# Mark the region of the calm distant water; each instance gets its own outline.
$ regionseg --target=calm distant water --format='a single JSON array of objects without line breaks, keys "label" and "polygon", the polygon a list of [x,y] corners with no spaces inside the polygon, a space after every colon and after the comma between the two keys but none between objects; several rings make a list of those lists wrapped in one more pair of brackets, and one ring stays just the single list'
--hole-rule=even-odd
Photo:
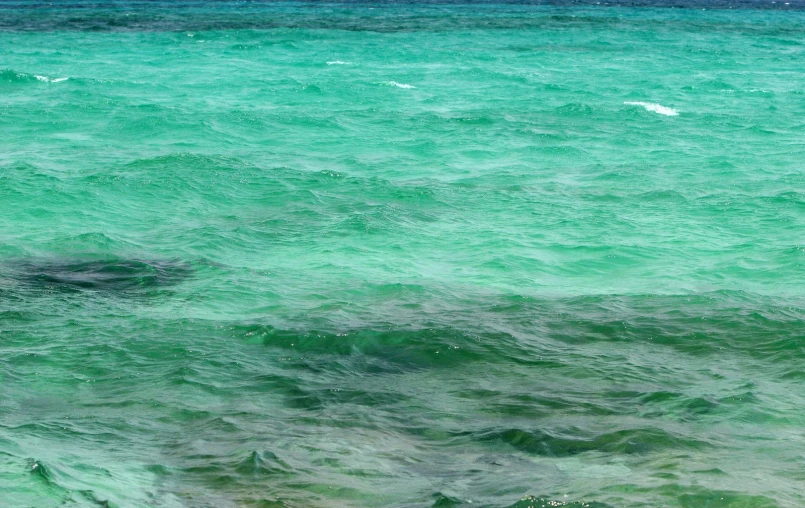
[{"label": "calm distant water", "polygon": [[805,506],[805,19],[804,2],[725,1],[664,8],[585,5],[313,4],[192,2],[0,3],[0,503],[9,507],[413,507],[768,508]]}]

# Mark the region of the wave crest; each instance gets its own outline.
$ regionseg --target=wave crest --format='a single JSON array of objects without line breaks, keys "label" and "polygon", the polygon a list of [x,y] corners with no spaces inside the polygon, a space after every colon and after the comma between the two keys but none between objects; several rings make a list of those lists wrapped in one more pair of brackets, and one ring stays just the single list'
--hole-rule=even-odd
[{"label": "wave crest", "polygon": [[648,111],[657,113],[662,115],[669,116],[678,116],[678,111],[672,108],[667,107],[661,105],[657,103],[651,103],[636,101],[625,101],[624,104],[629,105],[641,106]]}]

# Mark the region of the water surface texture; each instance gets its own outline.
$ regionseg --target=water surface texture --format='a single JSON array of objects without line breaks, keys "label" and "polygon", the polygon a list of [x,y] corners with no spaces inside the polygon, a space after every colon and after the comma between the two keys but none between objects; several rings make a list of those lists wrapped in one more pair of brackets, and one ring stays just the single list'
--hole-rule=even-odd
[{"label": "water surface texture", "polygon": [[584,5],[314,4],[199,2],[0,2],[0,505],[12,507],[391,507],[790,508],[805,506],[805,18],[798,2],[723,2],[668,8]]}]

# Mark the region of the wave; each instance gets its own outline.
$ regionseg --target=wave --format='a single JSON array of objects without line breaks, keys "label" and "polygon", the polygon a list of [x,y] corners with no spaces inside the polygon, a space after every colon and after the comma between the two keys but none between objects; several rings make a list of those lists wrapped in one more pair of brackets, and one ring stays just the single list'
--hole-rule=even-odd
[{"label": "wave", "polygon": [[624,455],[637,454],[645,454],[662,448],[675,449],[697,449],[713,447],[708,442],[685,436],[679,436],[659,428],[624,429],[595,436],[584,436],[571,433],[555,436],[541,430],[527,431],[515,428],[502,431],[495,431],[478,438],[506,443],[519,451],[534,455],[552,457],[564,457],[592,451]]},{"label": "wave", "polygon": [[39,81],[42,82],[56,83],[65,81],[69,79],[69,77],[60,77],[54,78],[41,75],[20,72],[10,69],[3,70],[0,70],[0,82],[13,83],[23,83]]},{"label": "wave", "polygon": [[662,115],[671,116],[678,116],[678,111],[672,108],[667,107],[661,105],[657,103],[650,103],[637,101],[637,102],[626,101],[624,104],[629,105],[641,106],[648,111],[657,113]]},{"label": "wave", "polygon": [[40,81],[47,82],[56,83],[68,80],[70,78],[68,77],[52,78],[40,75],[34,75],[34,78]]},{"label": "wave", "polygon": [[401,88],[406,89],[411,89],[416,88],[415,86],[394,81],[387,81],[389,82],[384,82],[384,84]]},{"label": "wave", "polygon": [[0,70],[0,82],[11,83],[23,83],[28,82],[35,81],[36,78],[32,75],[24,73],[17,72],[13,70],[9,69]]}]

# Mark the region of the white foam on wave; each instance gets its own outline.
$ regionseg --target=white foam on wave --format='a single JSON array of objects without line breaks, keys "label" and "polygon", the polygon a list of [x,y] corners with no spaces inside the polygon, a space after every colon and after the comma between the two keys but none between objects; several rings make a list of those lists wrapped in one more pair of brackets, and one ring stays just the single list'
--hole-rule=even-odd
[{"label": "white foam on wave", "polygon": [[35,78],[40,81],[46,82],[50,82],[55,83],[64,81],[69,79],[69,77],[55,78],[51,78],[44,76],[38,75],[34,75]]},{"label": "white foam on wave", "polygon": [[385,83],[392,86],[394,86],[405,89],[411,89],[416,88],[415,86],[407,84],[401,83],[399,83],[395,81],[389,81]]},{"label": "white foam on wave", "polygon": [[667,107],[661,105],[657,103],[637,102],[628,102],[628,101],[623,104],[630,105],[640,106],[649,111],[668,116],[678,116],[678,111],[672,108]]},{"label": "white foam on wave", "polygon": [[327,65],[347,65],[351,63],[349,62],[348,62],[337,60],[333,60],[335,61],[326,61]]}]

